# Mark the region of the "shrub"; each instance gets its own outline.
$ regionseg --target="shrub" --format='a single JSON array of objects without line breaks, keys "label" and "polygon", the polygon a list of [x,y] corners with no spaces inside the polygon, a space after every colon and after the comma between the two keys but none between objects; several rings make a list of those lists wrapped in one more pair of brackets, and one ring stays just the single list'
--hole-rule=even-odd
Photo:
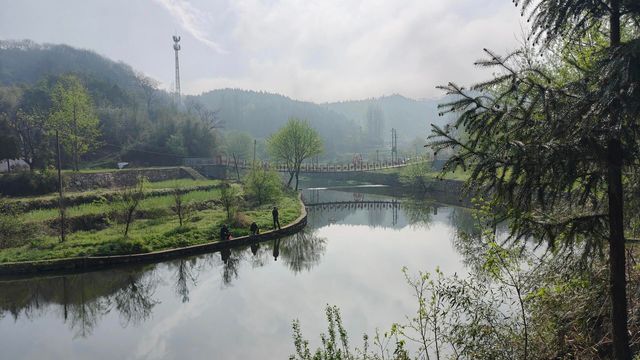
[{"label": "shrub", "polygon": [[20,196],[39,195],[51,193],[58,190],[58,183],[56,173],[54,172],[46,170],[39,172],[24,172],[13,174],[8,174],[0,176],[0,193],[7,196]]},{"label": "shrub", "polygon": [[254,167],[247,175],[245,178],[245,190],[249,198],[261,205],[265,203],[273,200],[280,196],[282,187],[280,177],[275,171],[258,167]]},{"label": "shrub", "polygon": [[123,237],[115,241],[103,244],[99,246],[96,250],[96,255],[118,255],[127,254],[144,253],[149,252],[152,250],[150,246],[144,243],[144,241],[140,239],[131,239]]},{"label": "shrub", "polygon": [[29,243],[33,239],[37,232],[33,225],[25,224],[20,217],[9,215],[0,215],[0,249],[16,247]]}]

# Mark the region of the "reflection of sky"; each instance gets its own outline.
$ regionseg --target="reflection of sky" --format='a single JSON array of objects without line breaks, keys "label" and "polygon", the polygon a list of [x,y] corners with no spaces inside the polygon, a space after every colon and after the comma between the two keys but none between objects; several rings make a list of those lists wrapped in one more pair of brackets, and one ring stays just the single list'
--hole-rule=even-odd
[{"label": "reflection of sky", "polygon": [[21,315],[15,322],[9,313],[0,321],[0,335],[3,358],[12,359],[52,358],[79,359],[87,358],[102,359],[120,358],[125,359],[221,358],[228,359],[269,358],[287,358],[292,352],[291,321],[297,317],[301,322],[303,333],[315,348],[319,343],[319,334],[326,331],[324,309],[327,304],[339,305],[352,345],[361,346],[361,333],[373,334],[376,327],[385,330],[393,323],[414,312],[415,302],[401,272],[401,267],[406,266],[414,273],[418,270],[433,271],[438,265],[445,273],[464,272],[459,256],[451,246],[452,227],[448,221],[451,208],[440,207],[428,226],[409,226],[401,209],[397,226],[369,227],[371,220],[386,222],[391,219],[391,209],[384,210],[380,217],[372,217],[368,210],[353,210],[334,224],[317,226],[314,236],[326,239],[326,246],[318,264],[309,270],[295,273],[290,270],[285,261],[284,241],[294,241],[295,237],[283,241],[279,261],[272,260],[270,243],[261,244],[260,253],[265,266],[254,266],[249,248],[234,256],[242,256],[238,269],[238,277],[228,286],[222,284],[220,253],[198,257],[197,286],[190,286],[189,302],[182,303],[174,290],[175,266],[165,263],[155,267],[160,281],[153,298],[161,303],[154,307],[151,318],[140,324],[123,327],[117,311],[113,310],[103,316],[90,337],[73,339],[73,332],[63,322],[59,305],[50,305],[43,314],[36,315],[30,320]]}]

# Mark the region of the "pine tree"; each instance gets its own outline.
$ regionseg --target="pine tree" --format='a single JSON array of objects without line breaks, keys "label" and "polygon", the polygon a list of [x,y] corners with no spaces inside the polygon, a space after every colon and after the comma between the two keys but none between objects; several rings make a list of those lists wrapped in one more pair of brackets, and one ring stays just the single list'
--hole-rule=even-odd
[{"label": "pine tree", "polygon": [[[447,163],[446,169],[471,167],[470,184],[489,195],[496,210],[496,221],[510,220],[512,239],[519,240],[535,237],[553,246],[578,246],[589,256],[600,252],[608,239],[613,353],[616,359],[631,359],[627,326],[627,305],[625,272],[624,203],[623,171],[637,171],[636,162],[640,151],[640,3],[636,0],[539,0],[525,0],[520,5],[531,23],[534,46],[502,57],[487,51],[488,59],[479,61],[478,65],[498,69],[495,77],[468,90],[451,83],[443,88],[448,94],[456,96],[456,100],[441,106],[446,111],[460,114],[452,127],[434,128],[433,143],[436,150],[453,147],[458,151]],[[575,54],[601,32],[607,34],[603,45],[595,44],[588,54]],[[469,138],[464,140],[455,136],[455,128],[464,128]],[[558,48],[564,57],[557,59]]]}]

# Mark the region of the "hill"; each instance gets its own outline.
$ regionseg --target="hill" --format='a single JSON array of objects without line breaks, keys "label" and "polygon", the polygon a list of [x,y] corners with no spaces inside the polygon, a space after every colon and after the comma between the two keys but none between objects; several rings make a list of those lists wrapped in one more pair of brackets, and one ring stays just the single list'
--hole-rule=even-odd
[{"label": "hill", "polygon": [[218,115],[225,129],[246,132],[260,139],[264,139],[279,129],[291,117],[295,117],[308,120],[311,124],[320,134],[323,139],[325,147],[325,156],[332,157],[343,151],[356,151],[361,140],[360,135],[360,128],[357,123],[344,115],[320,105],[309,102],[299,101],[277,94],[237,89],[220,89],[207,92],[197,96],[189,97],[187,101],[198,101],[213,110],[218,111]]},{"label": "hill", "polygon": [[397,129],[398,133],[399,143],[409,143],[417,137],[424,138],[430,133],[431,124],[442,125],[447,122],[446,118],[438,116],[437,104],[442,100],[415,100],[396,94],[389,96],[384,96],[377,98],[329,103],[322,104],[323,106],[356,121],[362,126],[366,128],[368,126],[367,121],[368,114],[372,108],[381,110],[383,119],[383,132],[385,142],[389,142],[392,127]]}]

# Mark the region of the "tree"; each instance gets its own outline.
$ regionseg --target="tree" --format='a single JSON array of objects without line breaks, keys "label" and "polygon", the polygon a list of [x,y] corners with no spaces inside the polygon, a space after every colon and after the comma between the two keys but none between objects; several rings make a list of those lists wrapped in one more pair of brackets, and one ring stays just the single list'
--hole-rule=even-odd
[{"label": "tree", "polygon": [[188,219],[191,213],[192,208],[192,204],[186,203],[184,198],[185,190],[181,188],[177,184],[173,190],[173,197],[174,203],[171,209],[178,217],[179,221],[179,226],[182,227],[184,220]]},{"label": "tree", "polygon": [[7,172],[9,173],[11,172],[10,159],[14,159],[18,157],[18,148],[17,143],[15,138],[4,133],[0,137],[0,159],[6,159],[7,167]]},{"label": "tree", "polygon": [[245,190],[248,196],[253,199],[260,205],[275,199],[280,195],[281,189],[281,183],[280,176],[275,171],[257,166],[252,168],[245,178]]},{"label": "tree", "polygon": [[233,215],[235,215],[235,210],[240,199],[240,192],[238,188],[228,183],[223,183],[221,187],[221,194],[220,199],[227,216],[227,221],[231,221],[233,219]]},{"label": "tree", "polygon": [[208,127],[209,130],[213,130],[221,128],[223,125],[223,121],[219,117],[219,110],[211,110],[204,105],[200,102],[194,100],[190,100],[187,104],[187,110],[189,114],[194,115],[204,124]]},{"label": "tree", "polygon": [[81,156],[96,146],[97,140],[100,135],[98,118],[95,114],[91,98],[85,88],[77,77],[73,76],[61,77],[53,89],[52,94],[53,105],[50,119],[53,126],[60,131],[62,144],[67,152],[71,153],[73,160],[74,170],[79,171],[79,160]]},{"label": "tree", "polygon": [[232,131],[227,133],[225,137],[225,152],[228,156],[232,156],[234,153],[238,159],[243,160],[249,160],[252,153],[253,145],[253,140],[249,134],[242,132]]},{"label": "tree", "polygon": [[125,225],[123,236],[126,238],[130,229],[130,225],[134,222],[137,210],[145,195],[144,190],[146,179],[143,177],[139,177],[134,185],[124,187],[119,195],[119,199],[113,203],[113,209],[111,213],[115,220],[123,222]]},{"label": "tree", "polygon": [[298,184],[300,168],[303,161],[307,159],[322,153],[322,140],[316,131],[310,126],[308,122],[294,118],[290,118],[286,125],[271,136],[268,140],[268,149],[270,154],[277,160],[283,162],[290,176],[286,186],[290,186],[294,176],[296,180],[295,190],[298,190]]},{"label": "tree", "polygon": [[20,157],[29,165],[31,172],[37,166],[44,167],[47,158],[50,153],[48,146],[48,140],[46,130],[46,114],[49,110],[49,97],[48,92],[41,83],[38,87],[25,89],[16,87],[10,87],[0,88],[0,118],[3,118],[17,138],[17,143]]},{"label": "tree", "polygon": [[376,146],[381,146],[384,142],[384,113],[381,107],[377,105],[372,104],[371,103],[367,109],[366,120],[367,120],[366,125],[367,134],[369,142]]},{"label": "tree", "polygon": [[[491,196],[495,211],[495,221],[511,220],[511,239],[537,238],[553,246],[569,246],[577,244],[587,253],[598,253],[607,238],[609,244],[610,288],[613,344],[615,359],[631,359],[627,326],[627,304],[625,271],[624,206],[623,169],[636,171],[636,160],[640,151],[639,141],[640,95],[640,46],[639,29],[640,7],[636,1],[615,0],[599,1],[570,0],[561,2],[548,0],[534,1],[526,0],[521,4],[533,25],[533,40],[543,44],[542,50],[547,59],[559,60],[564,70],[551,68],[553,60],[544,64],[534,59],[534,50],[524,49],[502,58],[488,51],[489,58],[476,64],[499,69],[493,79],[475,86],[469,91],[452,83],[442,89],[458,99],[440,106],[446,111],[460,114],[452,127],[434,128],[433,145],[437,151],[446,148],[454,148],[459,151],[445,165],[446,170],[471,167],[470,184]],[[561,57],[547,50],[557,47],[574,51],[600,31],[607,32],[609,39],[599,48],[597,43],[591,48],[587,63]],[[469,139],[463,140],[453,134],[454,129],[464,127]],[[623,42],[620,29],[627,27],[631,36]]]},{"label": "tree", "polygon": [[135,78],[144,95],[144,98],[146,107],[147,115],[151,118],[151,111],[152,103],[154,99],[157,95],[159,82],[156,80],[148,77],[141,73],[136,73]]}]

